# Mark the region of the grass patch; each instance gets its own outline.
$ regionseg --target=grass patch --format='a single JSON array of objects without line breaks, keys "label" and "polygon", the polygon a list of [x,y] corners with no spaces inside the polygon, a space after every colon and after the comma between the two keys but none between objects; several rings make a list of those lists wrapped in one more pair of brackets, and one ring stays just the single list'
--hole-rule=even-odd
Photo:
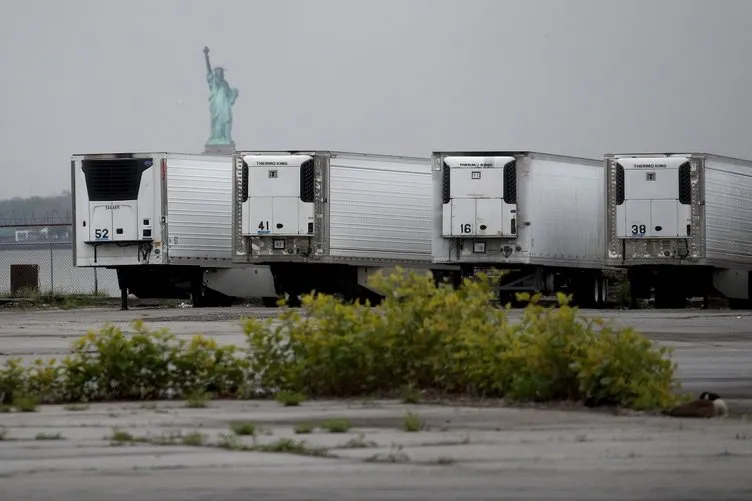
[{"label": "grass patch", "polygon": [[39,401],[37,397],[33,395],[19,395],[13,399],[13,403],[12,404],[15,409],[20,412],[36,412],[38,408]]},{"label": "grass patch", "polygon": [[400,393],[401,399],[403,403],[408,404],[418,404],[421,400],[421,394],[419,390],[410,385],[406,385],[401,388]]},{"label": "grass patch", "polygon": [[218,447],[223,449],[230,450],[240,451],[241,450],[251,450],[253,447],[243,443],[239,436],[232,432],[230,433],[224,433],[220,434],[220,439],[218,443]]},{"label": "grass patch", "polygon": [[377,447],[378,445],[375,441],[367,440],[365,438],[365,433],[359,432],[357,436],[352,438],[343,444],[337,447],[343,449],[353,449],[368,448]]},{"label": "grass patch", "polygon": [[334,418],[332,419],[328,419],[321,423],[320,427],[325,430],[331,433],[346,433],[353,427],[349,420],[342,418]]},{"label": "grass patch", "polygon": [[[143,439],[143,441],[156,445],[161,445],[165,446],[170,445],[199,446],[205,445],[205,436],[197,430],[184,435],[182,432],[173,432],[168,434],[164,434],[157,437]],[[141,439],[135,438],[134,441],[142,441]]]},{"label": "grass patch", "polygon": [[112,434],[107,438],[112,442],[124,443],[127,442],[135,442],[135,437],[131,433],[126,431],[117,429],[113,429]]},{"label": "grass patch", "polygon": [[181,438],[181,444],[187,446],[203,446],[205,443],[205,436],[199,432],[195,431],[187,434]]},{"label": "grass patch", "polygon": [[21,300],[18,305],[20,308],[31,307],[55,307],[63,309],[70,309],[90,307],[101,303],[101,299],[108,297],[105,293],[89,294],[60,294],[49,291],[42,291],[32,288],[25,287],[20,289],[13,295],[5,294],[0,297]]},{"label": "grass patch", "polygon": [[176,445],[180,444],[183,437],[182,432],[178,431],[177,432],[173,431],[173,432],[161,434],[155,437],[138,437],[133,439],[134,442],[144,442],[149,443],[155,445],[165,446],[172,445]]},{"label": "grass patch", "polygon": [[4,427],[0,426],[0,441],[2,441],[6,439],[8,434],[7,429]]},{"label": "grass patch", "polygon": [[267,444],[245,444],[236,433],[228,433],[226,434],[221,434],[218,447],[228,450],[239,451],[283,453],[319,457],[326,457],[330,455],[327,448],[313,446],[304,441],[297,441],[291,438],[283,438]]},{"label": "grass patch", "polygon": [[298,406],[305,400],[305,396],[299,393],[283,391],[276,392],[275,399],[278,403],[286,407],[291,406]]},{"label": "grass patch", "polygon": [[139,437],[135,436],[129,432],[124,430],[113,428],[111,436],[106,437],[110,442],[114,446],[129,444],[153,442],[155,440],[144,437]]},{"label": "grass patch", "polygon": [[297,434],[309,434],[313,432],[315,428],[314,425],[307,423],[300,423],[295,425],[294,429],[294,433]]},{"label": "grass patch", "polygon": [[61,433],[49,434],[41,432],[35,436],[35,440],[63,440],[64,438]]},{"label": "grass patch", "polygon": [[326,457],[330,455],[327,448],[313,446],[304,441],[299,441],[289,438],[282,438],[276,441],[266,444],[253,447],[252,450],[263,452],[282,453],[319,457]]},{"label": "grass patch", "polygon": [[403,430],[407,432],[416,432],[421,431],[427,428],[426,423],[420,419],[418,415],[412,412],[408,412],[403,421]]},{"label": "grass patch", "polygon": [[208,405],[209,395],[203,390],[194,390],[186,393],[186,407],[191,408],[206,408]]},{"label": "grass patch", "polygon": [[9,413],[12,411],[12,407],[11,405],[3,404],[4,405],[0,405],[0,413]]},{"label": "grass patch", "polygon": [[230,428],[236,435],[243,436],[255,436],[257,431],[254,423],[248,422],[237,422],[231,424]]},{"label": "grass patch", "polygon": [[405,453],[403,451],[403,447],[401,446],[392,445],[392,447],[389,453],[378,453],[368,457],[365,461],[373,463],[406,463],[410,461],[410,457]]},{"label": "grass patch", "polygon": [[76,295],[67,295],[69,296],[56,297],[52,299],[55,301],[50,303],[62,309],[67,310],[81,308],[85,308],[97,305],[96,296]]}]

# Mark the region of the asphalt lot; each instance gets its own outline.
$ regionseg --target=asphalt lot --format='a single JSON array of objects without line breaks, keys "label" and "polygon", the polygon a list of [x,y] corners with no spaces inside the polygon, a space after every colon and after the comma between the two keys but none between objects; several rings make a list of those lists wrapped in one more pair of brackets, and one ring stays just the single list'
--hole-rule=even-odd
[{"label": "asphalt lot", "polygon": [[[643,310],[597,312],[619,324],[629,324],[663,344],[673,346],[684,388],[696,392],[712,390],[726,397],[734,415],[723,420],[681,420],[656,416],[622,415],[575,411],[439,406],[406,406],[393,402],[308,402],[297,408],[282,408],[271,402],[212,402],[206,409],[187,409],[178,402],[159,403],[157,407],[135,403],[96,404],[85,409],[45,406],[38,412],[0,414],[6,437],[0,441],[0,499],[114,500],[379,499],[752,499],[749,466],[752,462],[752,427],[745,417],[752,394],[752,312]],[[142,317],[152,327],[167,327],[179,335],[206,334],[226,343],[243,342],[238,320],[244,316],[274,315],[274,310],[256,308],[196,309],[177,309],[34,311],[0,311],[0,350],[2,356],[59,357],[76,337],[111,320],[127,329],[129,321]],[[328,448],[332,457],[313,457],[286,453],[228,450],[216,447],[232,421],[251,420],[260,428],[256,443],[272,443],[284,436]],[[294,435],[294,423],[317,423],[329,417],[347,417],[355,428],[345,435],[317,431],[309,435]],[[207,446],[155,445],[152,440],[180,430],[183,434],[198,431],[206,435]],[[147,441],[113,447],[106,438],[115,426],[127,430],[136,438],[152,437]],[[416,412],[429,429],[411,434],[400,430],[407,409]],[[346,446],[353,439],[366,447]]]}]

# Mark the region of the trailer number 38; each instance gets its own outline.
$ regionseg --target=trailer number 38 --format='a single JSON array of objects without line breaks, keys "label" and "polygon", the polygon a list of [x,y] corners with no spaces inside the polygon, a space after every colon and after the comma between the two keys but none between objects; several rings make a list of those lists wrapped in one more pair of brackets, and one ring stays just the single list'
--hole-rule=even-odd
[{"label": "trailer number 38", "polygon": [[643,225],[636,225],[636,224],[631,226],[631,230],[633,235],[642,234],[644,235],[646,232],[646,225],[642,224]]}]

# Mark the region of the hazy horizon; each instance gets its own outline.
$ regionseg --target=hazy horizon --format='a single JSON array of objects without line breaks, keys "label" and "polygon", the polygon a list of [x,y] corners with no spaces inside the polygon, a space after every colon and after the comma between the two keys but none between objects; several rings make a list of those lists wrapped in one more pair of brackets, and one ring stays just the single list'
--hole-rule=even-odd
[{"label": "hazy horizon", "polygon": [[1,22],[3,40],[0,59],[7,75],[0,83],[1,117],[0,198],[55,195],[70,188],[69,158],[72,153],[116,151],[154,151],[202,152],[209,133],[208,95],[202,49],[208,44],[213,64],[224,65],[230,85],[241,90],[234,113],[233,135],[238,149],[313,148],[424,156],[437,149],[525,149],[598,158],[609,152],[648,151],[701,151],[752,159],[752,145],[745,125],[752,112],[752,66],[746,59],[752,48],[752,2],[740,0],[631,0],[538,0],[419,0],[215,1],[179,0],[111,2],[88,0],[8,0]]}]

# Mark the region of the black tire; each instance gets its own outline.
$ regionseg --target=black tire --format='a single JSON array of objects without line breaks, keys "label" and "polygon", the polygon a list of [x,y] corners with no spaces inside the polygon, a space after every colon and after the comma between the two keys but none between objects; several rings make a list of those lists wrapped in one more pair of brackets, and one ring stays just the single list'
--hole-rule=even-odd
[{"label": "black tire", "polygon": [[606,284],[604,278],[598,274],[588,273],[582,273],[576,278],[574,298],[574,304],[581,308],[590,309],[600,309],[604,307],[604,302],[602,297]]}]

